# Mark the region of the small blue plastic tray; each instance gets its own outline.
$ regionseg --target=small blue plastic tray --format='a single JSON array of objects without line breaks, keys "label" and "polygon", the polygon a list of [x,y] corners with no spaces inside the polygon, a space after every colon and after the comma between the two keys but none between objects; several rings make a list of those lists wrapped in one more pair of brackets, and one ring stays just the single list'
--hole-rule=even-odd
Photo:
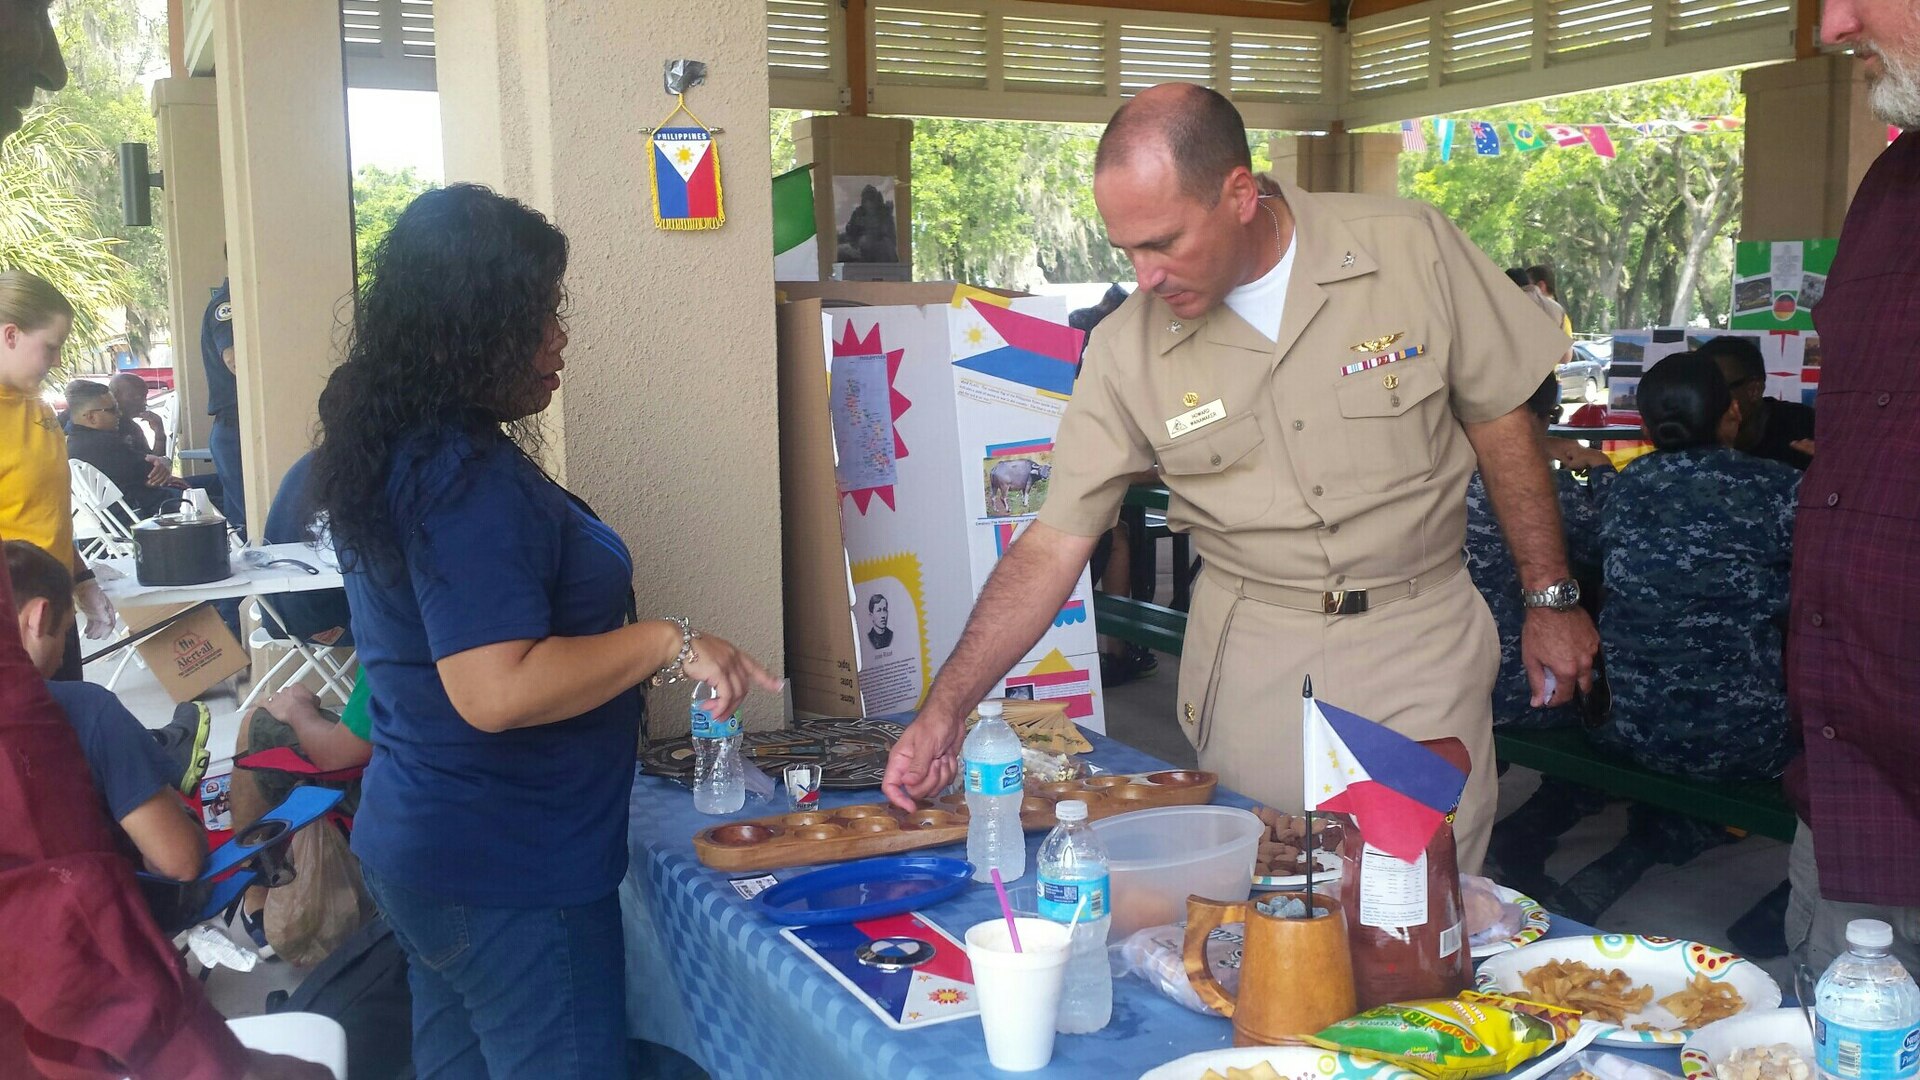
[{"label": "small blue plastic tray", "polygon": [[785,927],[842,924],[904,913],[932,905],[964,891],[973,874],[972,864],[960,859],[918,856],[873,858],[814,871],[776,885],[759,894],[755,900],[764,915]]}]

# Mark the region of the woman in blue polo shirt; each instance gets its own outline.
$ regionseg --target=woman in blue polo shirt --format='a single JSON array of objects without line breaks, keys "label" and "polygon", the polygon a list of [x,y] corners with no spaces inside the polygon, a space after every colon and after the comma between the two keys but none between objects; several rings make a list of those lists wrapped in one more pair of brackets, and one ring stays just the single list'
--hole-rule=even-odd
[{"label": "woman in blue polo shirt", "polygon": [[410,958],[416,1072],[421,1076],[598,1077],[623,1073],[626,1048],[622,928],[616,890],[627,866],[627,807],[646,680],[703,679],[719,689],[715,710],[726,712],[753,687],[780,688],[750,656],[678,619],[636,620],[632,610],[632,560],[620,537],[544,473],[525,451],[558,384],[567,338],[560,315],[568,242],[539,213],[479,186],[458,185],[420,195],[396,220],[359,295],[347,361],[333,373],[319,403],[323,434],[313,464],[316,495],[350,571],[346,583],[360,659],[372,688],[373,748],[353,839],[370,890]]}]

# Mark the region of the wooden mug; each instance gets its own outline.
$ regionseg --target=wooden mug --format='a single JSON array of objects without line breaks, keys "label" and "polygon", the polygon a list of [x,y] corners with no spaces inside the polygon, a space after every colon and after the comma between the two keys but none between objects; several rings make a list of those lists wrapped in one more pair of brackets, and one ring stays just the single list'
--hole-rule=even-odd
[{"label": "wooden mug", "polygon": [[[1201,1001],[1234,1020],[1235,1046],[1274,1045],[1291,1036],[1312,1034],[1356,1013],[1355,992],[1345,919],[1338,904],[1316,894],[1309,903],[1323,915],[1308,919],[1284,919],[1261,912],[1256,901],[1226,903],[1190,895],[1183,959],[1192,986]],[[1235,921],[1244,923],[1244,946],[1237,997],[1228,995],[1214,978],[1205,950],[1212,930]],[[1267,893],[1263,898],[1292,896],[1308,902],[1304,893]]]}]

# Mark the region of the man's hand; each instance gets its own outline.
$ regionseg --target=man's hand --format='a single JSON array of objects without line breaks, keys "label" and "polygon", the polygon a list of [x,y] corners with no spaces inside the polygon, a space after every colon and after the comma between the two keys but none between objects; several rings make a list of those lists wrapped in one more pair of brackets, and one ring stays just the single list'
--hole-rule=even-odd
[{"label": "man's hand", "polygon": [[334,1073],[326,1066],[285,1055],[274,1054],[249,1048],[246,1052],[247,1058],[247,1069],[243,1080],[333,1080]]},{"label": "man's hand", "polygon": [[87,638],[97,640],[110,636],[117,620],[117,613],[95,578],[75,584],[74,594],[76,606],[84,617],[83,633]]},{"label": "man's hand", "polygon": [[154,455],[145,455],[146,459],[150,466],[150,471],[146,481],[149,486],[162,486],[171,475],[170,463],[164,458]]},{"label": "man's hand", "polygon": [[881,788],[891,802],[909,812],[917,809],[916,800],[938,793],[951,784],[959,769],[959,756],[965,732],[964,719],[950,715],[936,715],[931,709],[923,711],[906,729],[890,753]]},{"label": "man's hand", "polygon": [[[1536,708],[1556,706],[1572,700],[1576,685],[1582,693],[1592,690],[1593,662],[1599,648],[1599,636],[1590,618],[1584,610],[1577,607],[1566,611],[1538,608],[1527,610],[1521,638],[1522,657],[1531,688],[1531,705]],[[1546,693],[1546,672],[1553,672],[1555,685],[1551,694]]]},{"label": "man's hand", "polygon": [[1812,438],[1790,441],[1790,448],[1805,454],[1810,457],[1815,456],[1816,446],[1816,440]]},{"label": "man's hand", "polygon": [[1610,471],[1614,468],[1612,460],[1603,452],[1571,439],[1548,438],[1542,440],[1548,452],[1565,468],[1574,472],[1598,468]]}]

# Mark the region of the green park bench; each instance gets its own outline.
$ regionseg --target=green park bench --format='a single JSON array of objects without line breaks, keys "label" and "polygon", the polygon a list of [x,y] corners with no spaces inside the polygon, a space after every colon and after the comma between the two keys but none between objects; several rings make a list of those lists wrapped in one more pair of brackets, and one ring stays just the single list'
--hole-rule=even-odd
[{"label": "green park bench", "polygon": [[[1791,842],[1797,821],[1779,782],[1706,784],[1650,771],[1592,744],[1579,729],[1549,730],[1504,730],[1496,733],[1496,747],[1501,761],[1533,769],[1549,777],[1571,781],[1620,797],[1755,834]],[[1100,634],[1176,656],[1181,653],[1187,612],[1117,595],[1096,592],[1094,605],[1096,628]],[[1165,488],[1137,486],[1129,490],[1124,505],[1164,511],[1167,497]]]}]

